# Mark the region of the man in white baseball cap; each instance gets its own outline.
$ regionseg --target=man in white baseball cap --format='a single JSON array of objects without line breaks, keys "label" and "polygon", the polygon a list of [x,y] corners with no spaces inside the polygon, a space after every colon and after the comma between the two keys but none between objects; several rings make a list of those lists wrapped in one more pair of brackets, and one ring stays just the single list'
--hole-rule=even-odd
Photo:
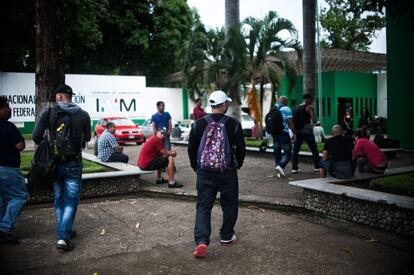
[{"label": "man in white baseball cap", "polygon": [[210,101],[211,106],[216,106],[221,104],[227,101],[228,102],[232,102],[232,99],[227,96],[223,91],[219,90],[212,92],[209,98],[209,103]]},{"label": "man in white baseball cap", "polygon": [[244,139],[241,125],[239,121],[235,119],[225,115],[228,108],[228,102],[233,101],[222,91],[218,90],[211,93],[209,100],[212,108],[212,112],[197,120],[191,130],[187,149],[191,165],[197,176],[196,189],[197,187],[197,197],[196,216],[194,234],[196,247],[192,255],[197,258],[205,258],[210,241],[211,229],[211,213],[217,193],[221,193],[220,201],[222,206],[223,216],[223,222],[220,232],[220,242],[222,246],[229,246],[235,244],[238,240],[236,236],[234,228],[238,217],[238,179],[237,170],[242,167],[246,152]]}]

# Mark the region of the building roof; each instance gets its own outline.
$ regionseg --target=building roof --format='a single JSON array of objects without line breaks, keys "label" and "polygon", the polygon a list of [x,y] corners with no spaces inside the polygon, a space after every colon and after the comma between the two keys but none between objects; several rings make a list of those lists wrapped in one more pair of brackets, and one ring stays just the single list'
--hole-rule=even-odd
[{"label": "building roof", "polygon": [[[386,71],[387,65],[386,54],[374,53],[358,51],[351,51],[339,49],[335,49],[321,48],[322,72],[342,71],[351,72],[365,72]],[[176,72],[165,77],[163,81],[169,83],[174,83],[183,81],[184,76],[183,72]],[[297,68],[297,72],[300,76],[302,73],[302,62],[298,62],[298,54],[294,51],[285,52],[291,60],[298,64]]]},{"label": "building roof", "polygon": [[[335,49],[321,48],[322,72],[342,71],[353,72],[363,72],[386,71],[387,64],[386,59],[386,54],[375,53],[356,51],[351,51],[339,49]],[[298,62],[298,74],[302,74],[302,62]],[[287,53],[297,60],[297,53],[293,51]]]}]

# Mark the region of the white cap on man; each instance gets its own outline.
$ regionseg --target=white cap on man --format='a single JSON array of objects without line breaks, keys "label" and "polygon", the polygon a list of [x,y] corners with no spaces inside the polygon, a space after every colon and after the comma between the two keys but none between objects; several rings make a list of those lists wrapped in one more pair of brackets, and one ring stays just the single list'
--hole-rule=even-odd
[{"label": "white cap on man", "polygon": [[227,101],[230,102],[232,102],[231,98],[228,97],[223,91],[219,90],[217,90],[210,94],[209,101],[211,106],[216,106],[221,104]]}]

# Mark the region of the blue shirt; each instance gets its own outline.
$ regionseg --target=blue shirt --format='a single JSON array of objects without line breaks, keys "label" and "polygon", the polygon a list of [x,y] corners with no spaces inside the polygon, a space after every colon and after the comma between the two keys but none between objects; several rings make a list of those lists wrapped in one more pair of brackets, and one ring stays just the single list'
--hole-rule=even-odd
[{"label": "blue shirt", "polygon": [[116,141],[115,137],[106,129],[105,129],[102,135],[99,137],[98,142],[98,158],[100,158],[103,162],[107,162],[112,154],[116,151],[113,149],[119,145]]},{"label": "blue shirt", "polygon": [[170,114],[168,112],[164,112],[160,115],[157,111],[151,118],[151,123],[154,122],[155,122],[155,126],[157,130],[158,129],[164,127],[168,130],[169,130],[169,126],[168,122],[171,118]]},{"label": "blue shirt", "polygon": [[276,107],[279,108],[280,111],[282,115],[283,119],[283,123],[284,127],[283,131],[289,133],[289,128],[288,119],[291,118],[292,118],[292,113],[291,109],[287,106],[282,105],[278,103],[277,105],[276,103]]}]

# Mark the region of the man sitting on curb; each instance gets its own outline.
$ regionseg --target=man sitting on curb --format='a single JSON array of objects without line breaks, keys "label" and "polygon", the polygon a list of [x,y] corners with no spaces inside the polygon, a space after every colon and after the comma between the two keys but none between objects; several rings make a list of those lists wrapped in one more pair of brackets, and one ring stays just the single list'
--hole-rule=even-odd
[{"label": "man sitting on curb", "polygon": [[150,137],[144,144],[142,148],[139,156],[137,165],[140,169],[145,170],[157,170],[157,184],[167,183],[167,182],[161,175],[162,169],[167,167],[168,180],[168,188],[179,188],[184,186],[174,181],[174,157],[176,157],[177,153],[175,150],[167,151],[164,147],[163,142],[165,135],[169,133],[163,127],[157,130],[155,135]]},{"label": "man sitting on curb", "polygon": [[353,162],[353,146],[352,141],[348,138],[342,135],[342,127],[338,125],[334,125],[332,129],[332,135],[334,136],[326,140],[323,151],[323,156],[320,162],[320,177],[326,177],[327,172],[332,176],[338,178],[344,179],[348,179],[352,177],[355,170],[355,166]]},{"label": "man sitting on curb", "polygon": [[122,153],[123,147],[119,145],[116,141],[115,137],[113,135],[116,130],[116,126],[113,122],[109,122],[106,124],[106,128],[103,133],[98,140],[98,157],[101,161],[106,162],[119,162],[128,163],[129,158],[126,154]]}]

